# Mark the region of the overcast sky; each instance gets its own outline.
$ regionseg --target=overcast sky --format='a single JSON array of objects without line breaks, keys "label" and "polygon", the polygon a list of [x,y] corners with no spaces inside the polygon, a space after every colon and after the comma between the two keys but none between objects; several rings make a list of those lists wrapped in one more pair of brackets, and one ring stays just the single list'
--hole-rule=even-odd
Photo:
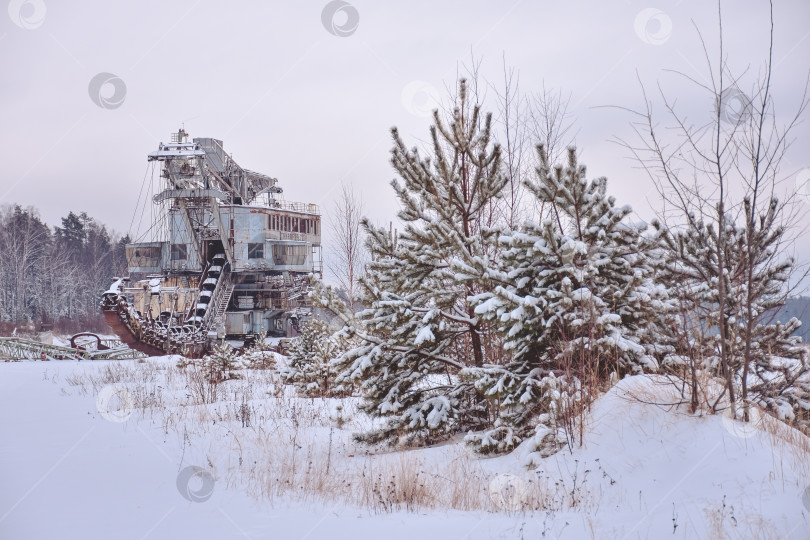
[{"label": "overcast sky", "polygon": [[[482,60],[482,75],[496,82],[502,78],[503,58],[519,72],[521,90],[532,91],[544,84],[571,96],[570,109],[580,149],[591,176],[607,176],[620,203],[631,203],[641,218],[649,219],[655,194],[648,179],[636,169],[627,151],[607,140],[629,135],[630,114],[612,106],[639,108],[643,102],[636,74],[651,88],[659,83],[680,100],[684,110],[696,116],[712,114],[713,99],[666,70],[676,70],[704,82],[708,74],[695,25],[701,30],[712,53],[717,49],[717,5],[709,0],[641,1],[380,1],[355,0],[342,6],[321,0],[298,2],[177,0],[125,2],[78,0],[11,0],[7,14],[0,14],[0,144],[4,164],[0,179],[0,204],[36,205],[51,226],[69,211],[85,211],[120,233],[128,231],[147,166],[146,156],[183,123],[191,136],[220,138],[240,165],[278,178],[288,200],[319,202],[328,212],[340,181],[350,182],[362,193],[367,214],[377,222],[389,221],[396,211],[389,163],[390,127],[396,125],[410,143],[425,139],[430,119],[425,115],[425,95],[444,96],[471,54]],[[788,113],[796,106],[810,67],[810,2],[775,0],[774,96],[780,112]],[[758,73],[767,56],[768,14],[765,0],[725,1],[724,22],[725,45],[733,68]],[[785,174],[805,174],[810,166],[810,127],[806,122],[794,134],[798,142],[787,156]]]}]

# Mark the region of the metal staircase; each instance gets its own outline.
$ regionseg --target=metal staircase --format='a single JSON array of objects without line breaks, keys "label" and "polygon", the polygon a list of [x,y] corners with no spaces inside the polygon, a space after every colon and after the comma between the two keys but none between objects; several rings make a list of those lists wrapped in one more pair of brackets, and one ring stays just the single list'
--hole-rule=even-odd
[{"label": "metal staircase", "polygon": [[230,263],[225,263],[218,278],[203,320],[202,328],[206,330],[216,330],[224,321],[223,317],[229,305],[234,289],[234,285],[231,279],[230,267]]},{"label": "metal staircase", "polygon": [[233,293],[234,287],[229,278],[226,284],[225,282],[221,291],[214,307],[212,319],[214,325],[217,326],[224,322],[223,316],[227,309]]}]

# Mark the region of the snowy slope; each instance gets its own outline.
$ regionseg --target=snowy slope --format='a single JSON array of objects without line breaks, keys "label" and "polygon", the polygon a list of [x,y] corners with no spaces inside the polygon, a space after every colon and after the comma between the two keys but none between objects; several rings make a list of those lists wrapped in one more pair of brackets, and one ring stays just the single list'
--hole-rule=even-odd
[{"label": "snowy slope", "polygon": [[[269,396],[267,374],[225,384],[215,404],[193,405],[188,381],[179,377],[172,358],[162,358],[145,363],[34,362],[0,363],[0,539],[326,538],[789,538],[810,539],[810,492],[801,500],[810,483],[810,442],[786,429],[779,438],[764,430],[750,430],[717,416],[692,417],[671,408],[639,402],[665,399],[669,389],[643,377],[627,379],[596,403],[588,422],[585,446],[541,461],[537,472],[528,472],[522,464],[528,452],[523,446],[510,456],[486,459],[470,455],[460,442],[396,454],[354,445],[350,433],[370,421],[354,413],[352,400],[301,400],[276,386]],[[99,397],[113,373],[140,402],[153,399],[154,408],[116,416],[99,407]],[[408,493],[386,493],[389,475],[414,477],[412,505]],[[524,503],[546,510],[513,511]],[[186,479],[188,466],[199,467],[200,474]],[[251,410],[247,426],[238,411]]]},{"label": "snowy slope", "polygon": [[[759,418],[758,428],[769,427],[792,441],[785,441],[757,428],[719,416],[694,417],[672,406],[678,399],[673,387],[663,378],[632,377],[621,382],[597,402],[590,417],[584,448],[568,453],[558,453],[540,464],[541,475],[550,482],[578,476],[586,507],[589,503],[600,532],[597,537],[624,538],[708,538],[810,538],[810,500],[803,502],[802,498],[810,487],[810,441],[797,432],[769,418]],[[574,482],[568,480],[567,489],[574,489]]]}]

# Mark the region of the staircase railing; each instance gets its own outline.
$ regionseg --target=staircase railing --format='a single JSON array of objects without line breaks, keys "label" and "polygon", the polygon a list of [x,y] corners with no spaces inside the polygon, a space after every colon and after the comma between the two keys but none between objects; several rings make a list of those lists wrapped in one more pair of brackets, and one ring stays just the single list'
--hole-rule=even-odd
[{"label": "staircase railing", "polygon": [[[220,311],[220,304],[226,296],[229,303],[232,290],[230,271],[230,263],[224,262],[220,275],[217,279],[217,282],[213,291],[205,313],[203,317],[201,328],[208,329],[214,321],[212,314]],[[226,303],[225,309],[228,307]]]}]

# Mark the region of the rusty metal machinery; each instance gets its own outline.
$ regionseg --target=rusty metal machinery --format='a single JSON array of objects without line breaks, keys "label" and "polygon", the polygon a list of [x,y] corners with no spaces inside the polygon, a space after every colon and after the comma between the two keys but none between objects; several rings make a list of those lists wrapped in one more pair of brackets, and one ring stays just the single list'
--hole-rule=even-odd
[{"label": "rusty metal machinery", "polygon": [[321,272],[321,219],[317,204],[286,202],[279,198],[282,191],[275,178],[240,167],[224,150],[222,140],[198,137],[189,142],[187,133],[182,129],[173,135],[171,143],[160,143],[158,150],[149,154],[148,160],[159,165],[159,191],[150,198],[158,210],[149,231],[160,231],[159,237],[126,245],[129,276],[117,280],[102,297],[101,308],[109,325],[131,347],[150,355],[177,354],[193,357],[203,355],[217,339],[242,339],[262,332],[271,335],[291,337],[311,311],[308,295],[310,274]]},{"label": "rusty metal machinery", "polygon": [[116,360],[131,359],[143,357],[142,353],[129,347],[121,341],[102,338],[96,334],[88,333],[82,333],[73,336],[70,341],[70,347],[44,343],[31,339],[16,337],[0,338],[0,359],[7,360],[59,360],[68,359],[91,360]]}]

